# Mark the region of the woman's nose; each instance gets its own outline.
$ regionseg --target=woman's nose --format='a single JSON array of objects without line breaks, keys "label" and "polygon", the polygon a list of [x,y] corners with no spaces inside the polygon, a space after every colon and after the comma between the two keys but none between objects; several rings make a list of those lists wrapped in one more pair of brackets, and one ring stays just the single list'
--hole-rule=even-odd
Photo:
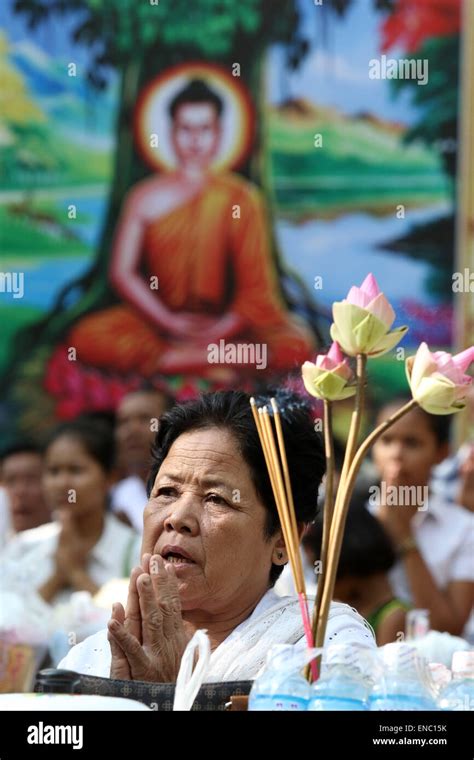
[{"label": "woman's nose", "polygon": [[57,494],[61,493],[65,493],[73,487],[73,478],[66,472],[61,472],[56,475],[51,479],[49,484],[51,489]]},{"label": "woman's nose", "polygon": [[192,497],[183,497],[175,501],[164,521],[164,530],[170,532],[195,534],[199,528]]},{"label": "woman's nose", "polygon": [[399,461],[403,458],[404,450],[403,444],[399,443],[393,443],[390,449],[390,454],[389,459],[392,461]]}]

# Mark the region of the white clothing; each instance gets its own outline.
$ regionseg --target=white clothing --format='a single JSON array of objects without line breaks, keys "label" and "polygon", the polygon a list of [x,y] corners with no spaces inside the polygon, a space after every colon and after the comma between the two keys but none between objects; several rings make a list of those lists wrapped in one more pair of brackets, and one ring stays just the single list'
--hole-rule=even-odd
[{"label": "white clothing", "polygon": [[[274,589],[279,596],[289,596],[296,595],[296,591],[289,561],[285,566],[282,573],[275,584]],[[308,596],[315,595],[317,586],[316,577],[313,566],[309,562],[305,551],[300,546],[300,552],[302,561],[302,565],[306,591]]]},{"label": "white clothing", "polygon": [[6,490],[0,486],[0,550],[2,550],[11,536],[11,524],[8,498]]},{"label": "white clothing", "polygon": [[121,480],[112,487],[110,492],[111,498],[111,507],[114,512],[123,512],[129,519],[131,524],[135,531],[141,535],[143,532],[143,512],[148,500],[145,484],[139,477],[134,475]]},{"label": "white clothing", "polygon": [[[430,493],[427,510],[418,510],[412,520],[411,524],[416,541],[423,558],[439,588],[444,590],[451,581],[474,581],[474,514],[456,504],[443,501],[435,494]],[[403,562],[398,560],[389,575],[394,595],[409,603],[413,602]],[[404,509],[394,505],[392,509]]]},{"label": "white clothing", "polygon": [[[474,581],[474,514],[457,504],[441,499],[438,494],[430,492],[426,510],[418,510],[414,516],[411,523],[414,536],[420,552],[429,570],[439,589],[444,590],[451,581]],[[399,559],[388,573],[394,595],[409,604],[414,604],[403,561]],[[463,635],[468,636],[472,625],[472,615],[471,621],[466,624]],[[369,504],[370,511],[376,515],[377,507]],[[403,509],[404,507],[393,506],[392,509]]]},{"label": "white clothing", "polygon": [[[294,597],[280,597],[271,588],[261,599],[250,616],[232,631],[230,635],[212,652],[208,670],[205,676],[205,682],[240,680],[252,680],[263,666],[268,650],[273,644],[280,643],[298,644],[303,649],[306,645],[298,600]],[[102,630],[72,648],[68,654],[60,663],[58,667],[89,675],[109,677],[111,661],[111,655],[106,630]],[[372,649],[376,646],[372,629],[356,611],[347,605],[332,602],[329,615],[325,643],[332,641],[355,644]]]},{"label": "white clothing", "polygon": [[444,460],[438,465],[433,468],[431,475],[430,487],[437,496],[445,501],[456,502],[460,491],[461,485],[460,469],[470,454],[472,444],[464,443],[454,455]]},{"label": "white clothing", "polygon": [[[53,522],[16,534],[10,541],[0,557],[0,589],[11,591],[36,591],[52,576],[54,569],[54,558],[61,528],[59,522]],[[107,512],[104,523],[104,529],[99,540],[91,550],[88,561],[87,570],[93,581],[100,586],[114,578],[128,577],[134,565],[139,564],[141,539],[132,529],[121,522],[112,514]],[[72,591],[64,588],[52,601],[53,605],[68,601]]]}]

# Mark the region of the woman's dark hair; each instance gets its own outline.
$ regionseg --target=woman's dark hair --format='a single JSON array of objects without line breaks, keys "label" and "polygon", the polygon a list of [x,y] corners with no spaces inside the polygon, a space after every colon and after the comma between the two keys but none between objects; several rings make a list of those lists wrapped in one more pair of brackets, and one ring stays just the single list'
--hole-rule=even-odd
[{"label": "woman's dark hair", "polygon": [[169,113],[174,120],[177,110],[181,105],[191,103],[211,103],[216,110],[217,116],[220,117],[223,110],[223,102],[220,96],[211,89],[204,80],[198,79],[193,79],[182,89],[177,93],[171,101],[169,107]]},{"label": "woman's dark hair", "polygon": [[[214,427],[228,430],[236,440],[243,458],[250,468],[254,485],[268,513],[265,528],[265,538],[271,538],[279,528],[279,519],[264,458],[250,405],[250,395],[242,391],[220,391],[202,395],[196,400],[176,405],[162,416],[152,453],[153,462],[148,483],[148,493],[150,494],[158,472],[172,445],[180,435],[195,430]],[[255,396],[258,407],[267,403],[271,411],[269,400],[273,395],[279,406],[297,519],[298,522],[311,523],[317,514],[318,489],[325,471],[325,462],[323,441],[320,433],[315,432],[309,406],[304,399],[291,391],[278,390],[268,396]],[[269,584],[273,586],[283,570],[283,566],[272,565]]]},{"label": "woman's dark hair", "polygon": [[[449,442],[451,423],[451,415],[438,415],[429,413],[417,405],[413,410],[424,417],[439,446]],[[388,400],[379,406],[376,415],[377,418],[381,413],[389,407],[400,407],[411,401],[411,396],[406,395],[402,395],[392,399]]]},{"label": "woman's dark hair", "polygon": [[[379,520],[371,514],[366,506],[367,494],[360,494],[352,498],[347,517],[337,572],[337,580],[347,576],[364,578],[375,574],[388,572],[394,564],[396,560],[395,550],[389,537]],[[309,549],[316,559],[320,558],[322,538],[322,514],[320,514],[303,538],[303,544]]]},{"label": "woman's dark hair", "polygon": [[64,437],[72,438],[78,441],[92,458],[99,464],[106,473],[110,473],[114,467],[115,457],[115,446],[112,426],[102,419],[94,419],[83,417],[70,422],[62,423],[53,430],[46,443],[45,450],[58,439]]}]

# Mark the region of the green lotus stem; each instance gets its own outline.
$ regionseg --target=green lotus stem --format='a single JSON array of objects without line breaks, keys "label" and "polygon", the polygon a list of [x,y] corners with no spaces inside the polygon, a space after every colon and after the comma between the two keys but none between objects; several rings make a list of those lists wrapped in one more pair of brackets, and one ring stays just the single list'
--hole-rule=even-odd
[{"label": "green lotus stem", "polygon": [[[330,545],[334,543],[338,534],[340,522],[338,518],[340,511],[339,505],[344,491],[347,474],[354,458],[361,425],[361,421],[363,413],[365,396],[366,368],[367,355],[358,353],[356,369],[357,388],[354,409],[352,416],[342,471],[338,487],[335,505],[331,522],[330,535],[328,542],[328,554],[326,560],[322,566],[322,573],[320,579],[322,583],[322,597],[316,623],[315,647],[323,647],[330,602],[333,594],[335,581],[335,572],[332,580],[332,587],[329,595],[325,592],[331,579],[331,571],[332,567]],[[343,532],[345,520],[342,526]],[[338,554],[337,563],[339,558]]]},{"label": "green lotus stem", "polygon": [[366,438],[357,451],[350,466],[345,482],[339,484],[331,537],[331,545],[329,551],[328,564],[323,593],[319,623],[315,646],[322,646],[326,629],[330,603],[334,593],[334,589],[348,509],[358,473],[365,457],[369,449],[378,438],[399,419],[416,406],[417,402],[413,398],[380,425]]},{"label": "green lotus stem", "polygon": [[[354,457],[359,437],[364,407],[365,398],[366,368],[367,356],[364,354],[358,354],[356,359],[357,363],[356,375],[357,381],[357,388],[354,409],[352,415],[342,470],[340,480],[340,484],[344,483],[351,464]],[[338,488],[338,495],[342,489]]]},{"label": "green lotus stem", "polygon": [[[364,441],[359,448],[355,456],[349,471],[347,479],[347,486],[343,494],[341,510],[343,512],[347,510],[354,488],[357,476],[365,456],[370,448],[377,439],[400,418],[417,406],[417,402],[413,398],[393,414],[373,431]],[[340,543],[342,544],[342,534]]]},{"label": "green lotus stem", "polygon": [[[323,526],[322,541],[320,557],[321,566],[324,570],[326,566],[328,552],[331,526],[334,509],[334,476],[335,466],[334,449],[332,429],[332,402],[328,400],[324,400],[324,412],[323,425],[326,465],[325,494],[325,498],[323,510]],[[321,575],[317,584],[317,590],[312,622],[313,639],[316,639],[317,629],[317,625],[319,617],[322,598],[323,586],[323,576]],[[305,671],[306,677],[311,684],[312,678],[312,671],[309,663]],[[319,659],[318,657],[317,670],[319,675]]]}]

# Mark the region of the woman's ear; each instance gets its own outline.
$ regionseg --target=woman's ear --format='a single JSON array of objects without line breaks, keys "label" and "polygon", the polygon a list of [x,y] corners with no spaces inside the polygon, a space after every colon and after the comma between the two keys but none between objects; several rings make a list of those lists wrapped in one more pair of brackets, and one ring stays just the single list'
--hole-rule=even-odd
[{"label": "woman's ear", "polygon": [[[279,531],[278,537],[275,543],[272,558],[272,562],[277,565],[287,564],[289,560],[289,556],[286,547],[282,534]],[[306,523],[302,522],[297,523],[299,542],[300,544],[306,529],[310,526]]]},{"label": "woman's ear", "polygon": [[272,563],[276,565],[286,565],[289,559],[285,543],[280,531],[276,540],[273,547],[272,558]]}]

